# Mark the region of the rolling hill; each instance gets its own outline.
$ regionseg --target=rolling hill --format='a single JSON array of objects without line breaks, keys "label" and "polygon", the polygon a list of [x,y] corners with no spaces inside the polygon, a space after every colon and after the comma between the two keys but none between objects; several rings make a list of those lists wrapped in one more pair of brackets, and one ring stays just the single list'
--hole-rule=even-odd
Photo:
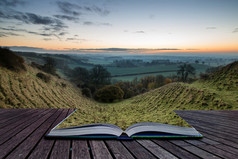
[{"label": "rolling hill", "polygon": [[69,82],[62,79],[58,79],[57,77],[49,75],[51,80],[47,83],[35,75],[42,71],[27,65],[25,65],[28,71],[17,72],[11,71],[5,68],[0,67],[0,108],[71,108],[86,107],[91,105],[95,102],[89,100],[81,95],[81,91],[76,87]]},{"label": "rolling hill", "polygon": [[52,76],[50,82],[46,83],[35,75],[41,71],[26,65],[27,71],[20,73],[12,72],[0,66],[0,107],[3,108],[77,108],[76,117],[71,123],[83,124],[94,123],[110,123],[115,124],[125,129],[127,127],[135,123],[151,121],[179,125],[185,125],[172,110],[225,110],[238,109],[238,102],[237,73],[238,62],[235,62],[222,68],[209,76],[208,80],[199,80],[191,84],[177,83],[172,83],[146,93],[133,97],[133,98],[110,104],[96,102],[82,96],[80,90],[69,82]]}]

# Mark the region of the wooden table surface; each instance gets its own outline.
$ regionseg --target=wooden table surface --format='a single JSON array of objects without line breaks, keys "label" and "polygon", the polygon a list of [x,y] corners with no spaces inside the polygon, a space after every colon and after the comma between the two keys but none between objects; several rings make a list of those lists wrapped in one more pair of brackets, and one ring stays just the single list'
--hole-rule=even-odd
[{"label": "wooden table surface", "polygon": [[73,109],[0,109],[0,158],[8,158],[12,159],[23,158],[39,159],[44,158],[54,158],[58,159],[75,158],[100,158],[104,159],[111,158],[141,158],[145,159],[162,158],[174,159],[177,158],[186,158],[190,159],[203,158],[227,158],[236,159],[238,155],[238,111],[174,111],[205,136],[202,139],[178,140],[145,139],[125,141],[117,140],[75,140],[45,139],[44,136],[47,133],[57,124],[73,111]]}]

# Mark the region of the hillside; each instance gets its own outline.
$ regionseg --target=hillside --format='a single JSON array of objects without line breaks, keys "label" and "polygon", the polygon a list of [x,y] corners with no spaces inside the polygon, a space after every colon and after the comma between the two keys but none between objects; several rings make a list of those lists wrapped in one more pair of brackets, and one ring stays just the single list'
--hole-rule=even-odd
[{"label": "hillside", "polygon": [[238,90],[238,61],[232,63],[227,65],[228,66],[223,67],[209,76],[208,80],[203,82],[211,83],[209,84],[214,85],[215,85],[218,90],[223,90],[221,89],[230,90]]},{"label": "hillside", "polygon": [[36,76],[37,72],[42,72],[38,70],[27,65],[26,66],[27,71],[17,72],[11,71],[5,68],[0,67],[0,108],[80,108],[84,108],[93,105],[93,102],[85,98],[81,95],[81,91],[67,81],[59,79],[54,76],[49,75],[51,79],[48,83],[45,82],[41,79]]},{"label": "hillside", "polygon": [[80,90],[69,82],[52,76],[50,82],[46,83],[35,75],[40,71],[27,65],[26,67],[27,71],[18,73],[0,67],[0,107],[3,108],[78,108],[78,110],[75,114],[75,118],[68,124],[72,123],[78,125],[92,123],[110,123],[115,124],[125,129],[127,127],[135,123],[152,121],[178,125],[182,126],[186,125],[172,110],[225,110],[238,109],[238,91],[237,87],[233,86],[235,81],[237,80],[237,62],[236,62],[221,69],[213,74],[206,80],[199,80],[191,84],[177,83],[172,83],[135,97],[115,103],[108,104],[95,102],[82,96]]},{"label": "hillside", "polygon": [[[83,124],[95,122],[107,122],[111,123],[116,124],[125,129],[127,127],[135,123],[148,121],[161,122],[171,124],[180,125],[182,126],[186,124],[183,121],[179,120],[178,116],[172,110],[231,110],[238,109],[238,89],[235,87],[233,87],[233,81],[237,80],[237,71],[235,71],[237,67],[237,61],[221,69],[210,76],[208,80],[199,80],[191,84],[177,83],[172,83],[138,96],[117,103],[107,104],[103,104],[99,107],[95,107],[93,118],[88,111],[88,113],[77,112],[76,118],[78,121],[77,116],[82,116],[81,120],[78,124]],[[234,90],[221,89],[221,86],[230,87]],[[220,81],[219,89],[215,84]],[[223,85],[223,80],[227,84]],[[224,74],[228,71],[228,75]],[[72,121],[73,124],[76,121]]]}]

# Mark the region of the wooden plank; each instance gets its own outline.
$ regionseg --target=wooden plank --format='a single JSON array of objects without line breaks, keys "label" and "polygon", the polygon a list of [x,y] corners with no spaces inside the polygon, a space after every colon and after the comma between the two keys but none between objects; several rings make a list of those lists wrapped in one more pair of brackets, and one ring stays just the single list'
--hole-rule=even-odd
[{"label": "wooden plank", "polygon": [[[219,120],[215,118],[211,118],[206,116],[204,117],[193,115],[186,115],[188,114],[180,116],[187,121],[192,122],[199,124],[201,123],[202,124],[206,124],[207,126],[211,125],[215,125],[214,124],[218,127],[225,127],[225,128],[235,132],[237,132],[233,130],[236,130],[238,127],[237,125],[238,121],[234,122],[235,121],[231,122],[227,120],[221,121],[219,121]],[[227,124],[228,123],[230,124]]]},{"label": "wooden plank", "polygon": [[[211,145],[213,145],[222,144],[218,142],[210,139],[209,140],[206,136],[201,139],[199,140],[205,143]],[[185,141],[187,141],[186,139]]]},{"label": "wooden plank", "polygon": [[10,124],[10,123],[14,123],[14,121],[16,121],[19,117],[30,114],[33,110],[31,109],[20,109],[19,111],[14,114],[9,115],[9,116],[4,119],[1,119],[0,122],[0,127],[3,127]]},{"label": "wooden plank", "polygon": [[217,125],[228,126],[227,124],[228,122],[230,126],[231,125],[235,127],[238,127],[237,124],[238,120],[234,120],[234,118],[222,117],[211,115],[204,115],[200,113],[196,113],[186,112],[182,114],[180,114],[182,118],[189,118],[195,120],[199,120],[205,122],[212,122],[212,123]]},{"label": "wooden plank", "polygon": [[237,155],[227,152],[221,149],[219,149],[211,145],[202,145],[204,146],[199,146],[199,148],[203,149],[217,155],[218,156],[223,157],[221,158],[233,159],[237,158]]},{"label": "wooden plank", "polygon": [[[57,155],[61,156],[59,157],[63,159],[64,158],[68,158],[70,154],[71,149],[70,145],[71,147],[71,140],[56,140],[53,148],[52,149],[52,153],[50,154],[50,158],[57,158]],[[67,116],[70,114],[69,112]]]},{"label": "wooden plank", "polygon": [[193,122],[191,122],[194,126],[196,129],[201,130],[201,132],[204,132],[212,134],[217,137],[227,139],[225,140],[229,140],[233,142],[238,143],[238,137],[233,134],[230,134],[226,132],[223,132],[223,131],[219,129],[220,130],[216,130],[215,126],[213,127],[207,127],[193,124]]},{"label": "wooden plank", "polygon": [[18,133],[13,137],[6,142],[4,144],[0,145],[0,158],[3,158],[5,156],[19,144],[23,141],[38,127],[45,121],[53,114],[57,111],[56,110],[52,110],[49,112],[47,111],[49,110],[45,110],[48,112],[47,114],[43,116],[33,124],[29,126],[20,132]]},{"label": "wooden plank", "polygon": [[[50,110],[35,110],[39,112],[38,113],[35,117],[35,114],[32,115],[26,118],[26,120],[24,119],[21,124],[17,125],[14,124],[14,125],[9,128],[13,128],[9,130],[11,131],[9,131],[7,128],[7,132],[3,134],[1,133],[0,138],[0,145],[2,144],[16,135],[26,128],[31,125],[43,116],[50,112]],[[3,129],[1,130],[0,130],[1,132],[4,131],[2,132],[6,131]]]},{"label": "wooden plank", "polygon": [[[31,159],[41,158],[42,159],[46,159],[50,153],[54,143],[55,143],[55,140],[53,139],[47,139],[44,137],[42,137],[41,140],[31,153],[28,158]],[[56,125],[64,119],[65,119],[65,118],[68,114],[68,113],[71,113],[71,109],[69,112],[67,111],[69,110],[65,109],[61,112],[60,116],[57,119],[51,126],[47,131],[45,134],[49,133],[50,130]]]},{"label": "wooden plank", "polygon": [[5,113],[0,116],[1,118],[0,119],[1,124],[2,122],[1,121],[7,119],[11,119],[12,116],[17,116],[15,115],[20,114],[26,110],[22,109],[12,109],[12,111],[5,112]]},{"label": "wooden plank", "polygon": [[104,140],[90,140],[89,143],[90,143],[90,147],[92,152],[93,158],[98,159],[111,159],[113,158],[110,153],[108,149],[103,141]]},{"label": "wooden plank", "polygon": [[151,154],[151,153],[138,143],[137,142],[133,140],[134,141],[122,141],[122,142],[127,148],[135,157],[135,158],[139,158],[143,159],[146,158],[151,158],[149,159],[157,158],[155,156]]},{"label": "wooden plank", "polygon": [[208,152],[197,147],[193,146],[184,146],[183,148],[192,153],[202,158],[206,159],[210,158],[215,159],[221,159],[221,157],[219,157],[214,154]]},{"label": "wooden plank", "polygon": [[5,114],[13,110],[9,109],[6,109],[0,108],[0,116],[3,114]]},{"label": "wooden plank", "polygon": [[12,121],[11,123],[7,123],[8,125],[4,127],[1,127],[0,130],[0,137],[10,131],[11,131],[17,127],[22,126],[22,124],[23,124],[27,121],[33,119],[31,118],[35,118],[38,114],[42,112],[42,109],[41,111],[39,110],[35,110],[33,111],[29,114],[22,114],[24,115],[15,119],[17,120],[10,120]]},{"label": "wooden plank", "polygon": [[30,134],[27,138],[14,149],[14,151],[9,154],[6,158],[12,159],[13,158],[26,158],[27,156],[37,143],[45,133],[60,114],[63,111],[59,109],[53,114],[38,127],[36,128],[34,132]]},{"label": "wooden plank", "polygon": [[[183,141],[184,143],[185,144],[181,144],[181,142],[182,140],[171,140],[173,141],[169,141],[178,146],[180,146],[184,149],[200,157],[201,158],[211,158],[218,159],[221,157],[216,156],[216,155],[201,149],[195,146],[184,141]],[[192,143],[198,146],[199,144],[199,146],[208,145],[200,141],[196,140],[190,140],[190,143]],[[189,141],[188,139],[187,141]]]},{"label": "wooden plank", "polygon": [[111,150],[113,154],[116,159],[133,159],[134,157],[130,153],[123,145],[120,141],[114,140],[106,140],[105,142],[110,150]]},{"label": "wooden plank", "polygon": [[214,136],[214,134],[205,132],[202,132],[202,131],[203,130],[198,130],[201,131],[204,136],[205,136],[205,137],[220,143],[230,146],[236,148],[238,147],[238,144],[220,137]]},{"label": "wooden plank", "polygon": [[198,159],[199,157],[193,154],[188,151],[184,150],[184,149],[173,144],[165,140],[153,140],[154,142],[162,147],[174,155],[180,158],[187,159]]},{"label": "wooden plank", "polygon": [[87,140],[73,140],[72,143],[72,159],[89,159],[90,157],[89,147],[87,143]]},{"label": "wooden plank", "polygon": [[[212,146],[216,147],[225,151],[230,152],[228,153],[238,154],[238,150],[236,147],[236,149],[227,145],[224,145],[220,143],[216,142],[215,143],[217,144],[214,144],[214,141],[212,142],[209,141],[208,144],[205,145],[210,145],[211,142],[212,144]],[[186,140],[186,142],[190,143],[196,146],[197,145],[201,146],[205,144],[205,142],[200,142],[205,140]]]},{"label": "wooden plank", "polygon": [[138,142],[144,147],[152,153],[152,154],[161,159],[176,159],[178,158],[166,150],[161,147],[150,140],[137,140],[137,142]]},{"label": "wooden plank", "polygon": [[50,156],[51,159],[65,159],[70,157],[70,140],[57,140],[57,142],[55,142],[55,144],[53,148],[52,152]]}]

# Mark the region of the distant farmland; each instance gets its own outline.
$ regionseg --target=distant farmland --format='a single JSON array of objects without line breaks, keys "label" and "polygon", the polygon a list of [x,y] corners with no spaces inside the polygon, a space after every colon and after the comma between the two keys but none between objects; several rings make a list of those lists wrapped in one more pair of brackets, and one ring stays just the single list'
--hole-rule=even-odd
[{"label": "distant farmland", "polygon": [[179,70],[169,70],[167,71],[160,71],[148,72],[136,73],[130,74],[118,75],[114,75],[110,77],[124,77],[131,76],[144,75],[152,74],[161,73],[172,72],[176,72]]}]

